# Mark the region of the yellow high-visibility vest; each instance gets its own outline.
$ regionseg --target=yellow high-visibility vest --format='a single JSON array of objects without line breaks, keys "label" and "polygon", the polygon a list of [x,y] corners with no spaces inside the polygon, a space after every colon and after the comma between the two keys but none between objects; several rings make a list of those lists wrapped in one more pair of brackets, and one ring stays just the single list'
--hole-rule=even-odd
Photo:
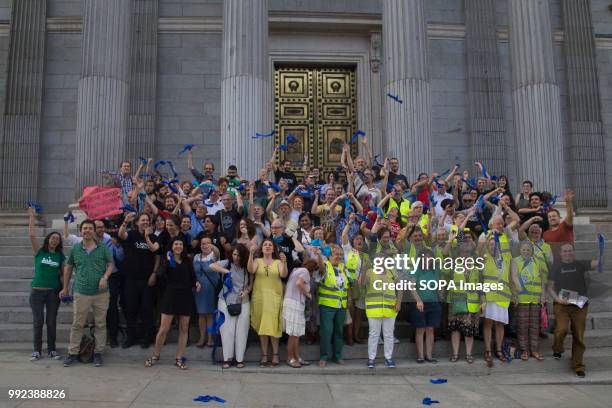
[{"label": "yellow high-visibility vest", "polygon": [[528,304],[530,303],[539,304],[542,292],[542,282],[538,262],[536,262],[534,257],[527,262],[522,256],[514,258],[514,260],[517,265],[518,273],[518,278],[522,285],[518,294],[518,303]]},{"label": "yellow high-visibility vest", "polygon": [[510,286],[510,265],[511,257],[502,255],[501,269],[498,266],[490,253],[485,254],[485,264],[483,272],[483,282],[491,284],[495,283],[499,285],[503,283],[503,290],[491,290],[485,293],[487,302],[494,302],[503,307],[509,307],[512,297],[512,292]]},{"label": "yellow high-visibility vest", "polygon": [[318,289],[319,305],[327,306],[333,308],[347,309],[347,291],[349,287],[349,280],[343,264],[341,262],[337,267],[343,277],[345,283],[343,287],[338,287],[334,268],[329,260],[326,263],[326,273],[324,279],[320,283]]},{"label": "yellow high-visibility vest", "polygon": [[477,313],[480,308],[480,293],[476,290],[467,290],[464,285],[463,289],[461,284],[469,283],[476,284],[481,282],[481,274],[478,268],[474,268],[464,273],[453,272],[453,281],[456,287],[456,289],[449,291],[449,303],[456,301],[466,301],[467,303],[468,312],[473,313]]},{"label": "yellow high-visibility vest", "polygon": [[[365,301],[366,315],[369,318],[386,318],[393,317],[397,315],[395,308],[397,297],[395,290],[391,290],[382,284],[395,282],[396,277],[392,270],[386,270],[384,274],[379,275],[375,274],[372,275],[367,289]],[[378,289],[374,287],[374,281],[382,281],[377,283]]]}]

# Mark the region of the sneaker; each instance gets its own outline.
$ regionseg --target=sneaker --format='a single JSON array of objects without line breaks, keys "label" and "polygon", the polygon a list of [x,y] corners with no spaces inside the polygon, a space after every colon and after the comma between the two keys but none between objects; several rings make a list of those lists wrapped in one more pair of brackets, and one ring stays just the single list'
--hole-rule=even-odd
[{"label": "sneaker", "polygon": [[396,368],[396,366],[395,362],[391,359],[385,359],[385,361],[387,368]]},{"label": "sneaker", "polygon": [[102,356],[100,353],[94,353],[93,361],[93,365],[96,367],[100,367],[104,365],[103,361]]},{"label": "sneaker", "polygon": [[77,355],[74,355],[68,354],[64,360],[63,362],[63,366],[66,367],[72,366],[74,363],[78,361]]},{"label": "sneaker", "polygon": [[38,361],[41,357],[41,356],[40,352],[34,351],[36,352],[32,352],[31,356],[30,361]]},{"label": "sneaker", "polygon": [[585,378],[586,375],[584,371],[576,371],[576,376],[579,378]]},{"label": "sneaker", "polygon": [[553,355],[554,359],[559,360],[562,358],[562,353],[553,353]]},{"label": "sneaker", "polygon": [[375,367],[375,361],[373,360],[368,360],[367,364],[367,368],[370,369],[374,369]]},{"label": "sneaker", "polygon": [[48,358],[52,359],[59,360],[62,358],[55,350],[53,350],[48,352]]},{"label": "sneaker", "polygon": [[394,344],[399,344],[400,342],[400,340],[394,336]]}]

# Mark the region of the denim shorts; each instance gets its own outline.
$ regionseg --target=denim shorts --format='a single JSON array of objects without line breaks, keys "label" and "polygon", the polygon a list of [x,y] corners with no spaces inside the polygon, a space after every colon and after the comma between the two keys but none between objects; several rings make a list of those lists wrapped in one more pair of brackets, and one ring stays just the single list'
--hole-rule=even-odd
[{"label": "denim shorts", "polygon": [[440,324],[442,311],[442,307],[440,302],[424,302],[424,308],[423,312],[418,311],[417,307],[415,302],[410,302],[410,318],[412,325],[416,328],[424,328],[429,327],[438,328]]}]

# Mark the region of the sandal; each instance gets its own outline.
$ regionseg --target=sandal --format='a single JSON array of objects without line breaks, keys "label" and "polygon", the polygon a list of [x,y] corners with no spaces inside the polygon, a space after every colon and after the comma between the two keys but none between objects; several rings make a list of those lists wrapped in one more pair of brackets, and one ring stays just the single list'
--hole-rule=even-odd
[{"label": "sandal", "polygon": [[236,364],[236,368],[239,368],[240,369],[245,367],[245,364],[242,362],[237,362]]},{"label": "sandal", "polygon": [[144,366],[147,367],[151,367],[161,360],[159,355],[153,355],[145,361]]},{"label": "sandal", "polygon": [[523,361],[528,361],[529,359],[529,353],[527,351],[523,351],[520,356],[520,359]]},{"label": "sandal", "polygon": [[536,352],[532,352],[531,355],[534,358],[538,361],[544,361],[544,358],[540,353]]},{"label": "sandal", "polygon": [[492,352],[490,350],[486,350],[484,353],[484,358],[487,363],[493,362],[492,361]]},{"label": "sandal", "polygon": [[473,355],[466,355],[466,360],[468,364],[472,364],[474,362],[474,358]]},{"label": "sandal", "polygon": [[224,361],[222,365],[222,368],[224,369],[228,369],[232,366],[231,365],[229,361]]},{"label": "sandal", "polygon": [[188,360],[184,357],[180,357],[182,358],[177,358],[175,359],[175,363],[174,365],[178,367],[178,368],[182,370],[186,370],[188,367],[186,363],[186,360]]},{"label": "sandal", "polygon": [[299,363],[303,366],[309,366],[311,363],[307,361],[304,360],[300,357],[298,360]]},{"label": "sandal", "polygon": [[288,365],[293,368],[301,368],[302,365],[300,364],[298,360],[294,359],[290,359],[292,360],[287,361],[287,365]]},{"label": "sandal", "polygon": [[503,354],[504,353],[500,350],[496,350],[496,357],[502,362],[506,362],[507,360]]},{"label": "sandal", "polygon": [[459,357],[459,355],[457,354],[453,354],[450,359],[450,362],[454,362],[453,363],[458,361]]},{"label": "sandal", "polygon": [[272,355],[272,361],[271,365],[274,367],[277,367],[280,363],[279,358],[279,354],[277,353],[273,354]]},{"label": "sandal", "polygon": [[262,354],[260,362],[260,367],[263,368],[269,367],[268,356],[267,354]]}]

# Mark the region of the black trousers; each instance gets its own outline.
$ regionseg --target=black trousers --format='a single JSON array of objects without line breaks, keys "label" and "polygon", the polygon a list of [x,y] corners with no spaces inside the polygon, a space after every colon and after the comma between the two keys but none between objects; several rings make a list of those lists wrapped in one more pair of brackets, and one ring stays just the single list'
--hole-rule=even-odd
[{"label": "black trousers", "polygon": [[33,350],[42,353],[42,342],[43,326],[46,321],[47,331],[47,348],[49,352],[56,350],[56,324],[58,311],[60,303],[59,295],[59,291],[55,290],[33,290],[31,292],[29,302],[32,310],[33,318]]},{"label": "black trousers", "polygon": [[125,296],[123,295],[124,275],[120,272],[115,272],[111,274],[108,282],[109,292],[109,306],[107,314],[107,324],[108,336],[110,339],[117,340],[120,320],[119,309],[119,304],[121,304],[123,312],[125,313]]},{"label": "black trousers", "polygon": [[138,319],[140,318],[143,329],[144,340],[150,340],[153,335],[153,289],[148,286],[147,280],[137,280],[126,278],[125,283],[125,288],[124,293],[127,312],[127,334],[129,340],[134,341],[137,337]]}]

